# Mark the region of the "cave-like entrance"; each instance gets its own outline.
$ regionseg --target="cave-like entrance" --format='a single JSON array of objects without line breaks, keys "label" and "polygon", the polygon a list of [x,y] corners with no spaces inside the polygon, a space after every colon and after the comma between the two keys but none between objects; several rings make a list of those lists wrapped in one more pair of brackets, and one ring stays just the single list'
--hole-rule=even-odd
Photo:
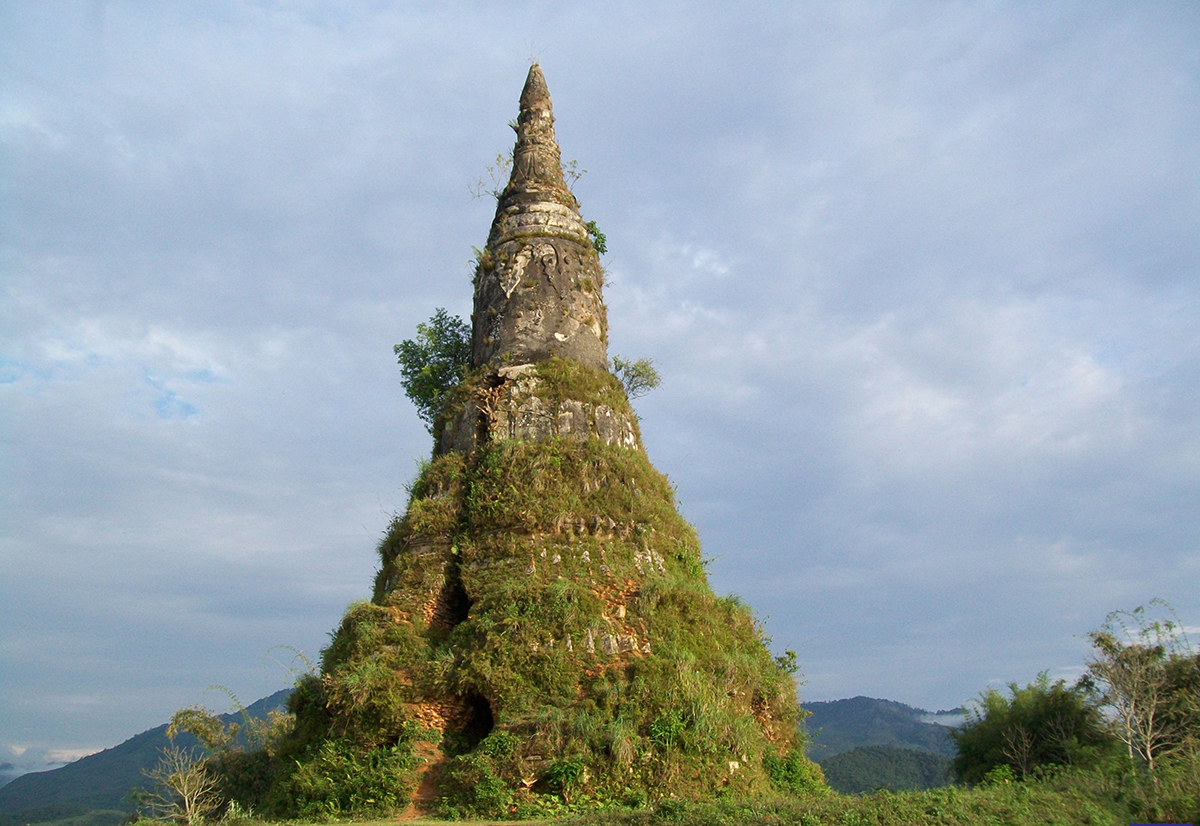
[{"label": "cave-like entrance", "polygon": [[445,568],[445,579],[434,606],[431,625],[444,631],[448,631],[463,622],[468,618],[472,602],[462,582],[461,574],[457,558],[452,558]]},{"label": "cave-like entrance", "polygon": [[494,720],[491,705],[487,699],[478,694],[471,694],[466,699],[465,719],[461,734],[464,751],[471,751],[493,730]]}]

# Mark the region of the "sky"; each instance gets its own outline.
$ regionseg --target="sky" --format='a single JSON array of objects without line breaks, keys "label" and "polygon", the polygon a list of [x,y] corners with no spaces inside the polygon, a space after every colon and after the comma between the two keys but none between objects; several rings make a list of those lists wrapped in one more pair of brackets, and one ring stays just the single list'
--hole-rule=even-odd
[{"label": "sky", "polygon": [[932,710],[956,707],[991,685],[1079,675],[1089,651],[1086,636],[1112,611],[1167,599],[1184,625],[1200,626],[1200,12],[1194,2],[714,3],[65,2],[13,0],[0,6],[0,760],[33,770],[116,744],[194,702],[225,711],[230,691],[246,703],[284,686],[319,652],[348,604],[369,597],[379,541],[432,443],[402,389],[392,348],[439,307],[470,315],[472,246],[484,246],[495,203],[471,188],[512,144],[518,96],[531,59],[541,62],[553,99],[562,154],[587,172],[573,185],[584,215],[606,233],[611,354],[654,359],[663,385],[635,403],[650,459],[676,484],[683,514],[698,527],[715,591],[740,594],[758,613],[776,651],[796,650],[808,701],[868,694]]}]

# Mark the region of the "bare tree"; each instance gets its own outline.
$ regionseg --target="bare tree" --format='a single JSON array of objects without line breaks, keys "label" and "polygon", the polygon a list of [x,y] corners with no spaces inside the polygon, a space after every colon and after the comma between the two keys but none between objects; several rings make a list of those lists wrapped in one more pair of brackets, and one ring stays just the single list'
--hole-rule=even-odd
[{"label": "bare tree", "polygon": [[138,802],[146,815],[174,820],[194,826],[221,807],[221,799],[217,791],[218,779],[208,768],[206,759],[196,755],[192,750],[174,744],[163,748],[159,762],[154,768],[143,772],[155,783],[152,789],[140,795]]},{"label": "bare tree", "polygon": [[[1143,606],[1131,611],[1119,611],[1110,613],[1101,629],[1088,634],[1096,652],[1087,662],[1088,672],[1101,689],[1102,703],[1113,711],[1116,735],[1126,745],[1130,759],[1138,759],[1152,774],[1161,759],[1178,753],[1188,746],[1194,735],[1191,709],[1181,708],[1180,702],[1195,699],[1181,696],[1171,671],[1177,664],[1197,661],[1188,640],[1178,623],[1172,620],[1150,620]],[[1166,605],[1157,599],[1152,605]]]},{"label": "bare tree", "polygon": [[1003,732],[1004,745],[1002,752],[1019,771],[1022,778],[1027,777],[1033,768],[1034,737],[1022,723],[1018,723]]}]

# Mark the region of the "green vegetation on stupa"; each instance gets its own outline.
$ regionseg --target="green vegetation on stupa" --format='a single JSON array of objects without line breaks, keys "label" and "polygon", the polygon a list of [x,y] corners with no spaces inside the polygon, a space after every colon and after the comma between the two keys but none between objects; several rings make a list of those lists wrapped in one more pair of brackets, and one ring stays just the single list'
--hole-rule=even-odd
[{"label": "green vegetation on stupa", "polygon": [[749,611],[734,598],[719,599],[707,586],[695,533],[675,512],[670,484],[638,452],[599,443],[554,439],[543,442],[500,442],[469,458],[454,453],[434,458],[414,486],[409,508],[384,539],[375,599],[351,608],[325,654],[321,678],[302,684],[295,711],[318,721],[301,749],[314,754],[331,742],[383,760],[401,746],[447,762],[437,791],[441,811],[497,815],[516,807],[538,811],[584,800],[633,804],[672,795],[767,792],[771,769],[799,784],[819,784],[819,773],[799,756],[795,683],[771,656]]}]

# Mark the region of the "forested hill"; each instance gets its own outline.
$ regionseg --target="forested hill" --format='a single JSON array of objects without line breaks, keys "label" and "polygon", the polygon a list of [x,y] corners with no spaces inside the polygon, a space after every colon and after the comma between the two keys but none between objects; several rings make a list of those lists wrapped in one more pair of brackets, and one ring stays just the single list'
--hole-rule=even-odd
[{"label": "forested hill", "polygon": [[[119,745],[85,757],[56,769],[22,775],[0,788],[0,814],[13,814],[55,806],[80,807],[94,809],[131,811],[130,791],[147,783],[144,770],[157,764],[161,747],[168,745],[166,734],[167,725],[163,724],[134,736]],[[290,688],[279,691],[245,708],[252,717],[265,717],[271,710],[283,710]],[[190,735],[180,734],[176,741],[182,745],[193,743]],[[225,721],[238,721],[240,713],[222,716]]]},{"label": "forested hill", "polygon": [[844,794],[868,793],[882,789],[893,791],[930,789],[948,785],[951,758],[930,752],[886,746],[865,746],[832,756],[819,763],[830,787]]},{"label": "forested hill", "polygon": [[[806,722],[810,740],[808,751],[810,758],[820,762],[841,753],[864,746],[890,746],[952,756],[956,752],[948,734],[951,725],[963,721],[960,712],[930,712],[893,701],[860,696],[842,700],[804,703],[804,708],[811,713]],[[943,722],[929,722],[936,718]]]}]

